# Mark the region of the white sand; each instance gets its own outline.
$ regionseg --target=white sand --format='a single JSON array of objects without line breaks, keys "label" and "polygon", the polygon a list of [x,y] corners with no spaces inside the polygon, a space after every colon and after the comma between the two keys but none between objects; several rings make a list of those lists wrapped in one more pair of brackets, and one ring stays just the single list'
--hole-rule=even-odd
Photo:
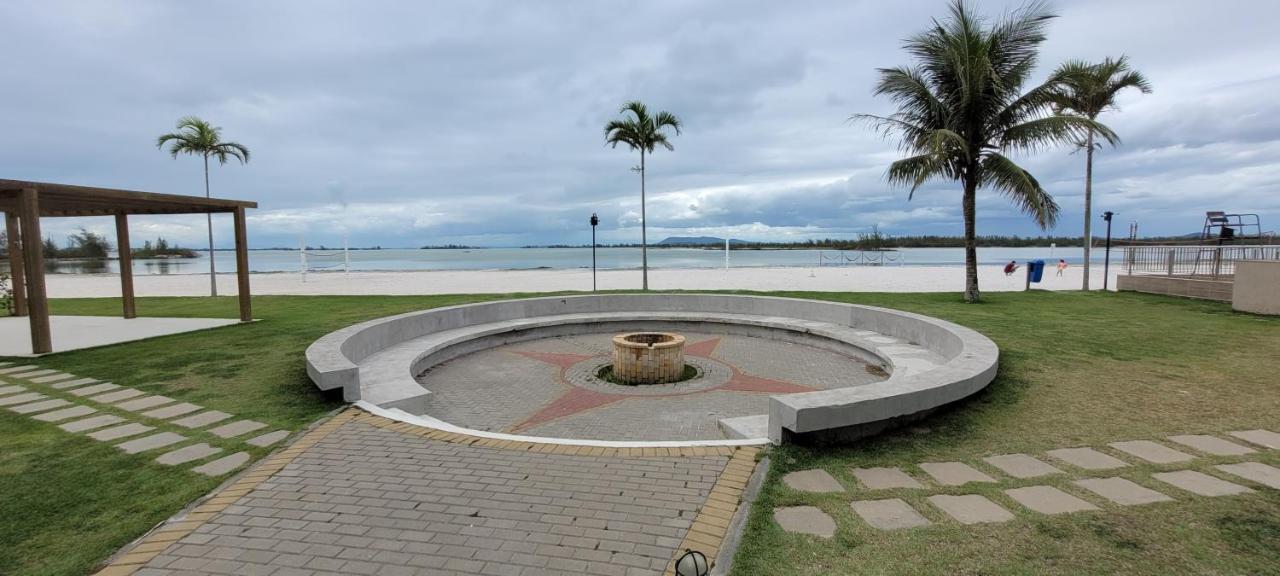
[{"label": "white sand", "polygon": [[[584,291],[591,290],[591,271],[576,270],[350,272],[308,273],[305,284],[298,273],[251,274],[252,293],[258,295],[388,295]],[[650,270],[650,289],[685,289],[798,290],[856,292],[960,292],[964,285],[964,267],[889,267],[678,269]],[[120,296],[119,277],[109,274],[49,274],[47,280],[49,297],[103,297]],[[136,275],[134,292],[140,296],[183,296],[208,294],[208,275]],[[980,289],[987,292],[1024,290],[1023,270],[1007,278],[999,266],[979,267]],[[639,270],[611,270],[598,273],[599,289],[639,289],[642,281]],[[1081,286],[1081,268],[1072,266],[1061,278],[1049,269],[1042,283],[1033,285],[1033,289],[1078,290]],[[235,275],[218,274],[219,294],[236,294]],[[1101,266],[1094,272],[1091,285],[1099,290],[1102,285]],[[1114,290],[1117,270],[1114,266],[1109,287]]]}]

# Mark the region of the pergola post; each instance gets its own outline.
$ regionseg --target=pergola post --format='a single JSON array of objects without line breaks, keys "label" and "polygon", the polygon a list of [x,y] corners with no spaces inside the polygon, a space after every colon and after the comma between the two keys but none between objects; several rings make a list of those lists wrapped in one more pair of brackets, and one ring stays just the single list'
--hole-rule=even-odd
[{"label": "pergola post", "polygon": [[132,262],[127,215],[119,212],[115,217],[119,262],[123,307],[123,317],[127,319],[136,318],[136,312],[132,267]]},{"label": "pergola post", "polygon": [[25,264],[28,307],[31,332],[32,348],[33,354],[43,354],[52,352],[50,323],[45,281],[45,275],[40,226],[39,199],[38,191],[34,188],[23,188],[20,197],[21,239]]},{"label": "pergola post", "polygon": [[5,217],[7,240],[7,249],[10,266],[10,275],[14,314],[18,316],[26,316],[28,312],[25,281],[23,254],[21,246],[19,220],[18,214],[6,212]]},{"label": "pergola post", "polygon": [[237,281],[240,318],[241,322],[248,322],[252,320],[251,302],[247,245],[247,230],[244,207],[236,207],[233,214],[234,218],[234,227]]}]

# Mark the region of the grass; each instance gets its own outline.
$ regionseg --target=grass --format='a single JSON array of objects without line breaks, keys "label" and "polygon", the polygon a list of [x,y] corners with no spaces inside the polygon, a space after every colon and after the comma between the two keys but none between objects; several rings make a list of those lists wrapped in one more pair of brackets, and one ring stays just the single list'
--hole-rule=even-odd
[{"label": "grass", "polygon": [[[887,306],[945,318],[979,330],[1000,344],[1002,354],[1000,376],[987,390],[949,410],[901,430],[840,449],[783,448],[773,453],[771,473],[748,525],[733,574],[891,574],[1267,573],[1280,563],[1280,497],[1272,490],[1244,497],[1182,499],[1179,503],[1064,517],[1023,516],[1008,524],[965,528],[942,524],[909,532],[880,533],[865,529],[848,508],[849,496],[799,494],[786,489],[777,478],[791,470],[822,466],[852,487],[849,467],[958,459],[970,462],[990,453],[1039,452],[1051,448],[1243,428],[1280,428],[1280,357],[1280,320],[1234,313],[1224,304],[1127,294],[1033,292],[987,294],[982,305],[963,305],[955,294],[782,294]],[[338,396],[319,393],[305,375],[302,354],[308,344],[329,331],[362,320],[416,309],[511,297],[490,295],[414,297],[258,297],[253,300],[259,322],[44,357],[38,364],[174,397],[295,431],[342,404]],[[111,447],[4,410],[0,414],[0,575],[83,574],[118,548],[213,488],[217,481],[153,464],[147,455],[128,456]],[[768,514],[774,505],[818,505],[838,520],[837,538],[827,541],[781,533]],[[138,310],[148,316],[236,317],[234,298],[142,298]],[[116,314],[118,299],[53,300],[54,314]],[[1124,474],[1138,479],[1156,469],[1138,466]],[[991,498],[1007,503],[998,490],[979,488]],[[891,493],[921,505],[918,495]],[[1275,454],[1258,458],[1280,466]]]}]

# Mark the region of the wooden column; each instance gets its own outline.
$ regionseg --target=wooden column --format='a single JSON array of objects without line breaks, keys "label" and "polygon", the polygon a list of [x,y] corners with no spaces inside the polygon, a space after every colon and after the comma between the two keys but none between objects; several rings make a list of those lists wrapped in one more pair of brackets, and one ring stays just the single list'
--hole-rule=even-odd
[{"label": "wooden column", "polygon": [[7,240],[7,249],[10,266],[10,278],[15,316],[26,316],[28,312],[25,281],[23,254],[21,246],[19,220],[18,214],[6,212],[5,217]]},{"label": "wooden column", "polygon": [[245,208],[237,207],[234,212],[234,227],[236,262],[236,267],[240,316],[241,322],[248,322],[252,320],[251,302],[247,245],[247,233],[245,215]]},{"label": "wooden column", "polygon": [[21,235],[26,272],[27,296],[33,354],[43,354],[52,352],[50,323],[45,281],[45,274],[41,240],[38,191],[33,188],[22,189],[20,201]]},{"label": "wooden column", "polygon": [[117,243],[119,256],[118,260],[120,271],[123,307],[123,317],[127,319],[136,318],[136,312],[132,268],[132,263],[127,214],[115,214],[115,223],[117,235]]}]

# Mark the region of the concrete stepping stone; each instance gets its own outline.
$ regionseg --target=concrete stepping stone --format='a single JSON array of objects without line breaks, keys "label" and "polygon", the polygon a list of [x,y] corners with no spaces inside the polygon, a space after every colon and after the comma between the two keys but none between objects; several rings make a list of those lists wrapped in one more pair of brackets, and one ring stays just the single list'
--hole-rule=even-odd
[{"label": "concrete stepping stone", "polygon": [[151,427],[136,423],[129,423],[122,425],[97,431],[89,434],[89,437],[101,441],[110,441],[131,436],[135,436],[153,430]]},{"label": "concrete stepping stone", "polygon": [[1014,518],[1013,514],[981,495],[963,495],[959,496],[945,495],[936,495],[928,498],[931,503],[962,524],[995,523],[1008,521]]},{"label": "concrete stepping stone", "polygon": [[238,468],[243,465],[249,460],[250,456],[247,452],[238,452],[193,468],[193,471],[210,476],[220,476],[230,472]]},{"label": "concrete stepping stone", "polygon": [[22,414],[31,414],[39,412],[43,412],[71,405],[71,403],[62,399],[48,399],[40,401],[16,406],[10,406],[9,410]]},{"label": "concrete stepping stone", "polygon": [[0,362],[0,367],[4,367],[9,366],[13,363],[9,362]]},{"label": "concrete stepping stone", "polygon": [[206,458],[223,450],[205,443],[200,443],[187,446],[164,454],[156,458],[156,462],[165,465],[177,465]]},{"label": "concrete stepping stone", "polygon": [[35,420],[50,422],[58,422],[91,414],[98,411],[94,408],[86,406],[74,406],[60,410],[57,410],[34,416]]},{"label": "concrete stepping stone", "polygon": [[110,383],[103,383],[76,389],[70,391],[71,394],[83,397],[118,389],[120,386]]},{"label": "concrete stepping stone", "polygon": [[1051,450],[1047,452],[1049,456],[1083,469],[1090,470],[1108,470],[1130,466],[1126,462],[1088,447],[1072,448]]},{"label": "concrete stepping stone", "polygon": [[1108,478],[1094,478],[1078,480],[1073,483],[1112,502],[1121,505],[1141,505],[1174,500],[1171,497],[1156,491],[1144,487],[1126,479],[1117,477]]},{"label": "concrete stepping stone", "polygon": [[9,375],[10,377],[31,380],[32,378],[57,373],[57,370],[47,369],[38,369],[34,370],[14,373]]},{"label": "concrete stepping stone", "polygon": [[222,438],[231,438],[252,432],[266,427],[268,424],[249,420],[239,420],[209,430],[209,432]]},{"label": "concrete stepping stone", "polygon": [[1205,453],[1218,456],[1235,456],[1248,454],[1256,452],[1254,449],[1209,435],[1178,435],[1168,437],[1169,440]]},{"label": "concrete stepping stone", "polygon": [[850,504],[854,512],[872,527],[882,530],[893,530],[911,528],[929,525],[930,521],[901,499],[891,499],[855,501]]},{"label": "concrete stepping stone", "polygon": [[804,492],[827,493],[844,491],[843,486],[825,470],[816,469],[788,473],[783,478],[783,482],[792,489]]},{"label": "concrete stepping stone", "polygon": [[901,488],[923,488],[924,486],[918,481],[898,468],[890,467],[874,467],[872,468],[858,468],[852,469],[852,473],[855,477],[866,489],[873,490]]},{"label": "concrete stepping stone", "polygon": [[1230,435],[1257,445],[1272,449],[1280,449],[1280,434],[1266,430],[1258,429],[1257,430],[1237,431],[1228,432]]},{"label": "concrete stepping stone", "polygon": [[1264,485],[1274,489],[1280,489],[1280,469],[1258,462],[1246,462],[1244,463],[1217,465],[1217,469],[1232,475]]},{"label": "concrete stepping stone", "polygon": [[1044,514],[1059,514],[1083,511],[1098,510],[1096,506],[1084,500],[1050,486],[1031,486],[1005,490],[1005,493],[1020,504],[1036,512]]},{"label": "concrete stepping stone", "polygon": [[85,385],[100,382],[96,379],[92,378],[77,378],[79,379],[59,382],[52,384],[52,388],[63,390]]},{"label": "concrete stepping stone", "polygon": [[1151,476],[1159,481],[1167,483],[1184,490],[1203,496],[1223,496],[1254,492],[1252,489],[1196,471],[1188,470],[1170,472],[1156,473]]},{"label": "concrete stepping stone", "polygon": [[116,407],[124,410],[136,412],[151,409],[163,405],[175,402],[174,399],[164,396],[154,395],[118,403]]},{"label": "concrete stepping stone", "polygon": [[128,441],[117,445],[116,447],[130,454],[134,454],[167,446],[180,442],[186,439],[184,436],[171,432],[161,432],[159,433]]},{"label": "concrete stepping stone", "polygon": [[168,419],[173,418],[194,412],[202,409],[202,407],[194,404],[186,403],[180,403],[155,409],[142,413],[142,416],[158,419]]},{"label": "concrete stepping stone", "polygon": [[223,412],[215,411],[210,411],[204,412],[173,421],[172,423],[182,427],[194,429],[210,425],[221,421],[231,417],[231,415]]},{"label": "concrete stepping stone", "polygon": [[48,398],[44,394],[32,392],[2,397],[0,397],[0,406],[15,406]]},{"label": "concrete stepping stone", "polygon": [[1051,465],[1026,454],[1009,454],[986,457],[984,461],[1005,473],[1015,478],[1023,479],[1055,474],[1062,474],[1063,471]]},{"label": "concrete stepping stone", "polygon": [[981,482],[992,483],[997,482],[994,478],[961,462],[942,462],[940,463],[922,463],[918,466],[935,479],[937,483],[947,486],[958,486],[972,482]]},{"label": "concrete stepping stone", "polygon": [[17,393],[22,392],[27,390],[25,387],[17,385],[1,386],[0,389],[0,396],[8,395]]},{"label": "concrete stepping stone", "polygon": [[259,447],[266,447],[274,444],[284,439],[289,435],[289,431],[285,430],[280,430],[264,434],[250,439],[245,443]]},{"label": "concrete stepping stone", "polygon": [[37,366],[31,365],[22,365],[18,366],[13,366],[2,368],[0,368],[0,375],[9,375],[28,371],[39,368]]},{"label": "concrete stepping stone", "polygon": [[785,532],[805,534],[826,538],[833,538],[836,527],[834,520],[824,512],[818,508],[810,506],[776,507],[773,512],[774,519]]},{"label": "concrete stepping stone", "polygon": [[1108,444],[1113,448],[1149,462],[1157,464],[1164,464],[1186,462],[1194,459],[1194,456],[1178,451],[1158,443],[1146,440],[1138,440],[1136,441],[1115,442]]},{"label": "concrete stepping stone", "polygon": [[74,433],[102,428],[123,422],[123,418],[113,415],[100,415],[67,423],[59,426],[63,430]]},{"label": "concrete stepping stone", "polygon": [[145,393],[139,390],[128,388],[121,389],[89,398],[94,401],[105,404],[113,404],[144,395]]},{"label": "concrete stepping stone", "polygon": [[29,379],[32,382],[42,384],[48,384],[59,381],[76,378],[74,375],[66,373],[57,373],[49,375]]}]

